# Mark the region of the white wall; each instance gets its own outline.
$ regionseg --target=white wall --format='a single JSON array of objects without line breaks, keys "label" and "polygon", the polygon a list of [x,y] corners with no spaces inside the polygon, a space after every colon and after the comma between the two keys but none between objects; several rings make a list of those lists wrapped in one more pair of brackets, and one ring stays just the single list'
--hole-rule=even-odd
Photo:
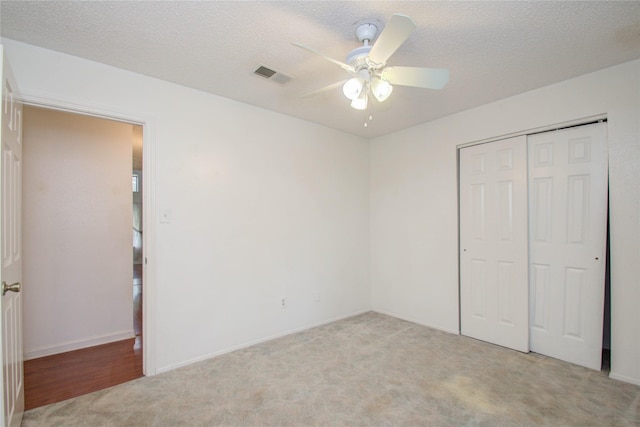
[{"label": "white wall", "polygon": [[132,125],[55,111],[26,107],[23,111],[23,253],[24,311],[24,351],[27,359],[133,337],[131,238],[131,189],[130,182]]},{"label": "white wall", "polygon": [[[543,88],[374,140],[369,147],[363,139],[208,94],[6,39],[6,51],[23,93],[149,117],[155,153],[155,195],[158,209],[172,209],[173,223],[156,225],[156,256],[149,261],[156,274],[155,367],[164,370],[278,334],[369,309],[372,302],[375,309],[453,332],[458,332],[457,217],[456,145],[606,112],[609,118],[612,243],[612,376],[640,384],[640,235],[639,62],[633,62]],[[278,309],[279,296],[289,296],[289,309]],[[318,291],[322,301],[313,302]]]},{"label": "white wall", "polygon": [[611,376],[640,385],[640,61],[633,61],[496,102],[373,140],[370,153],[371,171],[370,179],[372,304],[374,309],[452,332],[458,331],[458,286],[457,167],[456,149],[458,145],[605,113],[608,118],[608,133],[610,176],[612,338]]},{"label": "white wall", "polygon": [[[172,222],[155,224],[156,247],[147,269],[153,269],[155,301],[155,313],[148,314],[153,318],[155,343],[145,349],[155,354],[153,374],[266,338],[370,309],[368,217],[368,146],[366,140],[283,115],[133,73],[9,40],[2,40],[20,90],[27,95],[67,101],[71,104],[88,105],[150,118],[144,134],[153,143],[155,179],[153,186],[157,209],[171,209]],[[279,309],[280,296],[288,297],[288,309]],[[151,165],[145,158],[145,171]]]}]

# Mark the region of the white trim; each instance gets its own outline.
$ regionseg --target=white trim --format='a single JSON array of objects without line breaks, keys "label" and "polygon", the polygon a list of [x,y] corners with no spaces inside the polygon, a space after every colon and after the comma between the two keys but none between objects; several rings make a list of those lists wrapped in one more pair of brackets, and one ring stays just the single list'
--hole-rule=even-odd
[{"label": "white trim", "polygon": [[300,332],[317,327],[332,323],[341,320],[373,311],[369,309],[364,309],[347,315],[336,317],[323,321],[315,323],[302,327],[289,330],[262,338],[254,340],[235,346],[230,347],[216,352],[194,358],[158,369],[156,373],[158,374],[170,371],[184,366],[210,359],[239,350],[246,348],[265,342]]},{"label": "white trim", "polygon": [[156,313],[156,215],[156,195],[155,190],[156,174],[155,121],[149,118],[143,126],[143,176],[142,180],[143,190],[143,222],[144,226],[143,239],[143,279],[144,283],[143,298],[143,375],[151,376],[156,374],[156,329],[155,325]]},{"label": "white trim", "polygon": [[42,348],[36,349],[25,353],[24,358],[28,360],[51,355],[85,348],[109,343],[129,339],[135,338],[134,330],[131,330],[119,332],[111,334],[93,337],[81,340],[73,341]]},{"label": "white trim", "polygon": [[155,134],[156,125],[154,117],[136,112],[123,110],[119,107],[81,103],[74,100],[57,97],[45,96],[23,90],[20,95],[20,100],[23,104],[114,120],[143,126],[143,221],[145,229],[143,236],[143,256],[148,261],[144,267],[143,330],[143,375],[150,376],[157,374],[156,367],[155,288],[156,279],[155,268],[156,241],[155,226],[156,215],[155,206],[156,161]]},{"label": "white trim", "polygon": [[389,311],[376,309],[374,307],[371,311],[381,314],[397,318],[398,319],[403,320],[420,325],[433,329],[456,335],[460,335],[460,332],[457,330],[446,328],[441,327],[441,326],[428,323],[422,321],[411,317],[397,314]]},{"label": "white trim", "polygon": [[616,374],[615,372],[610,372],[609,377],[615,380],[616,380],[640,386],[640,380],[637,378],[630,377],[623,375]]},{"label": "white trim", "polygon": [[125,122],[133,124],[143,125],[150,118],[135,112],[124,111],[120,108],[97,104],[91,105],[79,102],[71,99],[39,95],[21,88],[20,99],[23,104],[80,114],[100,118]]},{"label": "white trim", "polygon": [[533,134],[555,130],[563,128],[585,124],[601,120],[607,120],[607,116],[606,112],[601,114],[595,115],[577,119],[530,129],[511,133],[469,142],[458,144],[456,146],[458,150],[467,147],[480,144],[493,142],[519,136],[527,136]]}]

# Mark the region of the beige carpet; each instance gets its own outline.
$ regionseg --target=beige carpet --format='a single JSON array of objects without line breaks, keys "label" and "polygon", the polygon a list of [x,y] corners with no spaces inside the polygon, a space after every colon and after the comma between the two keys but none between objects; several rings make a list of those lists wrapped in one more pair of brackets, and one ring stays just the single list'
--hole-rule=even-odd
[{"label": "beige carpet", "polygon": [[25,412],[23,426],[187,426],[446,426],[640,426],[640,387],[612,380],[604,374],[534,354],[524,354],[464,337],[445,333],[376,313],[368,313],[245,349],[159,375],[145,378],[63,402]]}]

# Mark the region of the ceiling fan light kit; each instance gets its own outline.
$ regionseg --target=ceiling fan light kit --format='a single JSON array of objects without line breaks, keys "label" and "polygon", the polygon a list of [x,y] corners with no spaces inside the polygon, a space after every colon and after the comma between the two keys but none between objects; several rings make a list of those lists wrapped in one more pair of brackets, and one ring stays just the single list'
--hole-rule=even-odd
[{"label": "ceiling fan light kit", "polygon": [[368,103],[368,101],[367,92],[363,90],[360,95],[356,98],[352,100],[351,105],[352,108],[359,110],[366,110]]},{"label": "ceiling fan light kit", "polygon": [[[360,110],[367,110],[369,95],[373,96],[380,103],[388,99],[393,91],[393,84],[397,85],[433,89],[442,89],[447,83],[449,79],[449,71],[444,69],[413,67],[387,67],[386,62],[391,56],[409,37],[416,27],[414,22],[408,16],[396,14],[392,16],[385,28],[372,46],[368,44],[375,39],[378,29],[374,24],[367,23],[359,25],[356,29],[356,37],[363,45],[353,50],[347,55],[345,64],[297,42],[293,44],[321,56],[329,61],[339,65],[353,77],[342,85],[343,93],[351,102],[351,107]],[[337,84],[332,84],[325,89],[333,89]],[[323,90],[312,92],[317,93]]]},{"label": "ceiling fan light kit", "polygon": [[343,86],[343,93],[348,99],[352,100],[356,99],[360,95],[364,88],[363,81],[359,78],[354,77],[346,81]]},{"label": "ceiling fan light kit", "polygon": [[370,84],[371,86],[371,91],[376,99],[380,102],[384,102],[391,94],[393,90],[393,86],[386,81],[381,78],[377,78],[372,79]]}]

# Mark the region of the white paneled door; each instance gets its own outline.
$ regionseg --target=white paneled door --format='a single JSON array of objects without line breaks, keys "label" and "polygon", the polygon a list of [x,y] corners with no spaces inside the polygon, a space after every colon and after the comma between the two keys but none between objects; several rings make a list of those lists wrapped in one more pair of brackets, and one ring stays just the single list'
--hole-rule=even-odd
[{"label": "white paneled door", "polygon": [[460,149],[460,300],[461,334],[525,352],[529,351],[528,281],[527,202],[527,183],[526,136],[499,141]]},{"label": "white paneled door", "polygon": [[606,124],[601,123],[529,136],[528,142],[530,207],[530,298],[531,350],[589,368],[600,370],[602,346],[607,207],[607,171]]},{"label": "white paneled door", "polygon": [[22,264],[21,253],[21,179],[22,175],[21,116],[22,109],[15,92],[16,86],[0,45],[0,59],[3,65],[1,78],[2,82],[1,133],[2,159],[0,163],[0,177],[1,199],[0,214],[1,232],[0,236],[1,256],[0,276],[2,283],[0,300],[1,314],[0,320],[2,340],[2,386],[0,394],[2,395],[2,425],[7,427],[20,426],[24,405],[22,318],[21,270]]}]

